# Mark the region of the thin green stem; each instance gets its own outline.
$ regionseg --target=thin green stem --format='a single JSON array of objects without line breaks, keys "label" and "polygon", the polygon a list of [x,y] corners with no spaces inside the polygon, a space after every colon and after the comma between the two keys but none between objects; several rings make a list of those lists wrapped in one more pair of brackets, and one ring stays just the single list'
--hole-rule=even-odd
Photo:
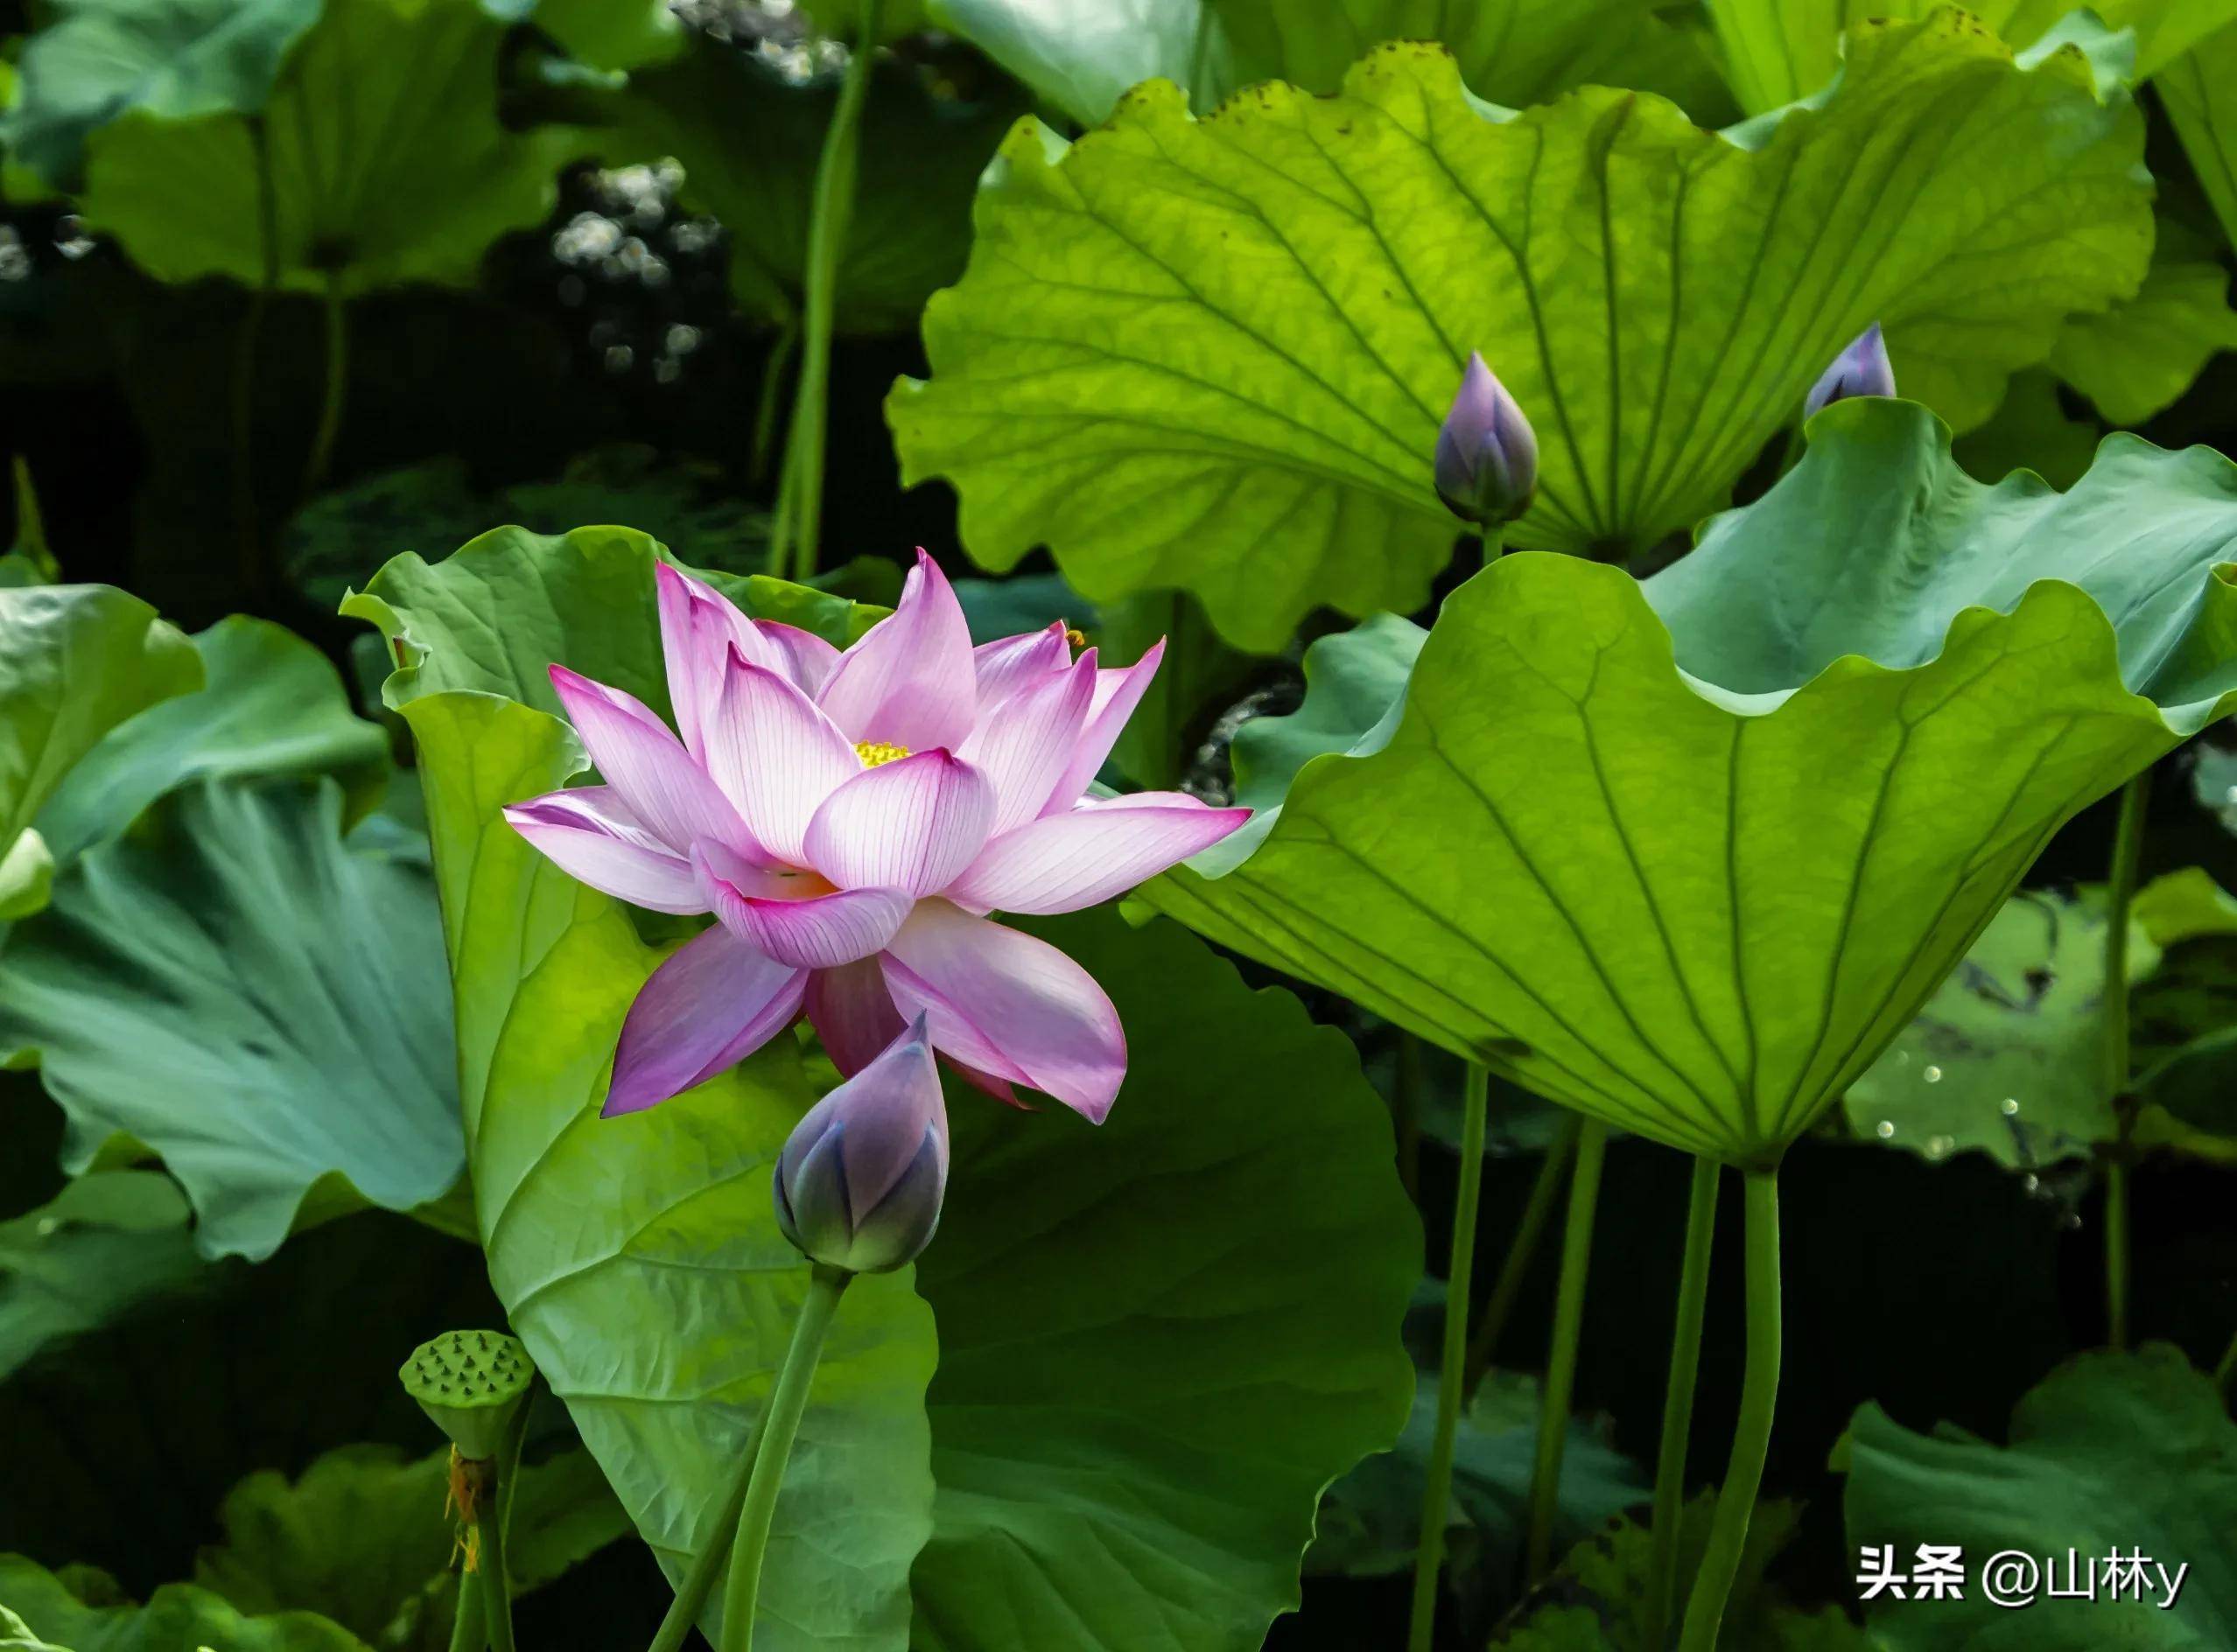
[{"label": "thin green stem", "polygon": [[794,578],[804,581],[817,572],[831,354],[837,281],[854,193],[860,120],[879,37],[881,0],[862,0],[860,29],[828,128],[815,179],[805,270],[805,328],[799,382],[788,443],[788,464],[797,467],[786,480],[794,497]]},{"label": "thin green stem", "polygon": [[1781,1357],[1780,1248],[1778,1199],[1775,1170],[1746,1172],[1743,1179],[1746,1220],[1745,1237],[1746,1353],[1742,1399],[1725,1480],[1720,1491],[1708,1542],[1685,1616],[1679,1652],[1714,1652],[1729,1594],[1740,1564],[1772,1430]]},{"label": "thin green stem", "polygon": [[1483,1314],[1477,1318],[1469,1349],[1464,1387],[1471,1395],[1493,1365],[1498,1342],[1539,1250],[1579,1138],[1581,1116],[1564,1110],[1558,1131],[1550,1143]]},{"label": "thin green stem", "polygon": [[2105,1210],[2106,1283],[2109,1346],[2117,1350],[2128,1347],[2130,1138],[2135,1110],[2128,1096],[2129,1039],[2128,945],[2130,911],[2139,872],[2151,771],[2148,768],[2130,780],[2121,791],[2107,890],[2102,998],[2103,1088],[2116,1118],[2116,1139],[2110,1148],[2107,1168]]},{"label": "thin green stem", "polygon": [[338,273],[328,273],[323,301],[325,353],[323,401],[305,467],[303,491],[306,496],[316,493],[326,480],[339,432],[347,393],[348,348],[346,305]]},{"label": "thin green stem", "polygon": [[470,1571],[460,1572],[456,1612],[450,1647],[451,1652],[483,1652],[487,1640],[481,1573]]},{"label": "thin green stem", "polygon": [[1605,1153],[1607,1126],[1595,1120],[1586,1120],[1580,1127],[1572,1174],[1550,1354],[1543,1387],[1531,1490],[1525,1553],[1526,1581],[1534,1586],[1550,1569],[1561,1466],[1571,1408],[1596,1206]]},{"label": "thin green stem", "polygon": [[1655,1485],[1644,1648],[1658,1652],[1665,1646],[1677,1594],[1678,1539],[1683,1508],[1687,1452],[1705,1314],[1722,1166],[1711,1158],[1697,1157],[1694,1162]]},{"label": "thin green stem", "polygon": [[1469,1308],[1480,1197],[1490,1075],[1483,1065],[1469,1063],[1464,1081],[1462,1137],[1446,1292],[1446,1307],[1436,1417],[1420,1519],[1412,1602],[1408,1652],[1429,1652],[1434,1634],[1458,1417],[1462,1394]]},{"label": "thin green stem", "polygon": [[728,1554],[729,1544],[725,1540],[736,1531],[758,1456],[767,1411],[765,1408],[750,1430],[737,1464],[733,1480],[705,1543],[697,1553],[649,1648],[649,1652],[681,1652]]},{"label": "thin green stem", "polygon": [[279,282],[276,196],[271,179],[268,134],[262,116],[251,116],[248,124],[256,173],[262,272],[260,284],[251,296],[236,339],[230,389],[234,506],[238,539],[238,566],[246,606],[262,606],[268,588],[262,522],[256,498],[254,458],[256,377],[264,318]]},{"label": "thin green stem", "polygon": [[500,1447],[489,1494],[478,1507],[475,1518],[483,1611],[489,1652],[514,1652],[509,1571],[507,1550],[507,1536],[529,1407],[521,1405]]},{"label": "thin green stem", "polygon": [[1392,1096],[1398,1168],[1402,1185],[1410,1197],[1419,1200],[1419,1182],[1421,1096],[1424,1084],[1424,1053],[1422,1040],[1412,1032],[1401,1031],[1398,1034],[1395,1080]]},{"label": "thin green stem", "polygon": [[721,1652],[750,1652],[764,1555],[784,1474],[829,1326],[840,1298],[853,1275],[817,1263],[783,1363],[767,1406],[765,1424],[732,1546],[721,1628]]},{"label": "thin green stem", "polygon": [[758,400],[749,459],[749,480],[757,484],[765,479],[774,444],[782,386],[800,340],[800,328],[796,319],[785,321],[768,358]]}]

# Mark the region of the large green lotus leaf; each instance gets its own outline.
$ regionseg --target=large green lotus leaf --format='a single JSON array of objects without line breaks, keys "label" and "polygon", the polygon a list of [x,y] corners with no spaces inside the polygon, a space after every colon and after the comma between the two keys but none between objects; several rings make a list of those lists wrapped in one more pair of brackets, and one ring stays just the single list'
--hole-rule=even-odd
[{"label": "large green lotus leaf", "polygon": [[2229,242],[2237,246],[2237,23],[2208,36],[2161,72],[2155,80],[2156,89]]},{"label": "large green lotus leaf", "polygon": [[0,119],[0,137],[12,163],[30,168],[48,186],[65,190],[75,186],[85,135],[128,109],[143,108],[171,119],[262,108],[285,53],[319,17],[323,0],[48,0],[40,9],[42,24],[23,45],[13,104]]},{"label": "large green lotus leaf", "polygon": [[1546,102],[1586,84],[1633,89],[1666,96],[1698,117],[1720,119],[1736,115],[1696,29],[1671,17],[1677,9],[1659,0],[1210,0],[1233,52],[1233,86],[1278,78],[1314,92],[1336,92],[1351,64],[1376,45],[1394,40],[1434,40],[1451,50],[1469,89],[1492,102],[1516,108]]},{"label": "large green lotus leaf", "polygon": [[349,1191],[374,1203],[405,1211],[443,1195],[463,1169],[438,914],[424,864],[343,842],[341,791],[333,780],[204,780],[167,794],[126,836],[93,848],[55,879],[52,905],[12,931],[0,961],[0,1051],[36,1056],[46,1088],[69,1116],[65,1160],[82,1168],[111,1137],[123,1134],[160,1155],[193,1201],[204,1253],[266,1257],[285,1239],[307,1200],[324,1214]]},{"label": "large green lotus leaf", "polygon": [[2136,894],[2136,920],[2164,949],[2156,970],[2137,983],[2130,996],[2131,1048],[2136,1071],[2135,1087],[2141,1100],[2163,1108],[2185,1125],[2225,1138],[2237,1138],[2237,902],[2198,867],[2160,877]]},{"label": "large green lotus leaf", "polygon": [[1162,78],[1189,90],[1191,107],[1208,111],[1241,87],[1277,79],[1317,92],[1335,92],[1352,63],[1371,46],[1396,39],[1435,40],[1451,49],[1471,90],[1497,103],[1520,108],[1590,82],[1658,92],[1705,118],[1736,113],[1694,30],[1671,22],[1655,0],[930,0],[932,21],[972,42],[1055,108],[1085,127],[1102,123],[1132,86]]},{"label": "large green lotus leaf", "polygon": [[2116,436],[2078,487],[2060,495],[2023,472],[1988,488],[1954,466],[1946,427],[1917,404],[1873,398],[1838,403],[1813,421],[1808,454],[1762,501],[1710,522],[1695,551],[1643,586],[1622,570],[1545,555],[1507,556],[1449,597],[1412,674],[1402,719],[1379,751],[1308,762],[1257,851],[1222,877],[1177,868],[1143,895],[1212,938],[1321,984],[1558,1102],[1677,1146],[1747,1165],[1771,1158],[1874,1060],[1989,920],[2057,826],[2212,718],[2237,684],[2237,600],[2217,564],[2237,539],[2237,466],[2202,448],[2172,454]]},{"label": "large green lotus leaf", "polygon": [[[1835,1461],[1848,1473],[1844,1509],[1850,1547],[1894,1545],[1897,1572],[1908,1572],[1919,1543],[1962,1545],[1969,1578],[1962,1601],[1879,1599],[1867,1607],[1876,1642],[1892,1652],[2205,1652],[2237,1642],[2237,1559],[2226,1539],[2237,1519],[2237,1431],[2214,1384],[2170,1345],[2152,1344],[2133,1354],[2096,1351],[2067,1362],[2018,1402],[2002,1447],[1944,1423],[1929,1434],[1912,1433],[1870,1403],[1859,1409]],[[2076,1550],[2083,1586],[2115,1550],[2188,1570],[2172,1610],[2159,1610],[2166,1586],[2110,1597],[2100,1572],[2095,1599],[2044,1599],[2024,1612],[1994,1603],[1975,1583],[1989,1557],[2011,1550],[2056,1567],[2056,1584],[2073,1587],[2068,1550]]]},{"label": "large green lotus leaf", "polygon": [[193,645],[141,600],[105,585],[23,586],[0,591],[0,849],[12,844],[72,768],[114,728],[154,704],[201,687],[202,666]]},{"label": "large green lotus leaf", "polygon": [[1056,1647],[1169,1648],[1177,1652],[1251,1652],[1276,1614],[1297,1605],[1299,1563],[1323,1487],[1400,1432],[1413,1387],[1399,1330],[1420,1265],[1421,1233],[1396,1175],[1389,1121],[1340,1032],[1314,1026],[1291,994],[1247,990],[1232,966],[1169,923],[1134,930],[1107,911],[1031,926],[1089,970],[1108,992],[1130,1036],[1130,1072],[1106,1123],[1097,1130],[1062,1109],[1021,1117],[960,1090],[952,1100],[953,1176],[939,1236],[917,1264],[917,1286],[937,1316],[941,1359],[929,1391],[936,1526],[912,1577],[922,1652],[1043,1652]]},{"label": "large green lotus leaf", "polygon": [[20,1555],[0,1555],[0,1614],[13,1613],[37,1638],[31,1652],[371,1652],[367,1643],[331,1621],[305,1611],[256,1617],[245,1615],[216,1594],[189,1584],[172,1584],[158,1590],[144,1606],[130,1603],[91,1605],[80,1599],[62,1579]]},{"label": "large green lotus leaf", "polygon": [[2151,267],[2136,295],[2100,315],[2077,317],[2065,325],[2049,358],[2049,367],[2092,401],[2107,421],[2121,425],[2140,425],[2170,404],[2190,387],[2211,357],[2237,346],[2237,314],[2228,304],[2229,274],[2205,238],[2177,222],[2162,218],[2158,226]]},{"label": "large green lotus leaf", "polygon": [[[1539,1388],[1534,1378],[1492,1371],[1470,1396],[1456,1423],[1448,1527],[1469,1534],[1469,1568],[1504,1580],[1521,1562],[1539,1411]],[[1320,1513],[1307,1570],[1361,1577],[1410,1571],[1416,1553],[1438,1395],[1438,1377],[1423,1373],[1404,1432],[1392,1451],[1368,1459],[1329,1488]],[[1557,1507],[1556,1541],[1574,1544],[1651,1493],[1639,1466],[1612,1447],[1604,1427],[1574,1417],[1567,1424]],[[1448,1543],[1448,1553],[1463,1553],[1461,1543]]]},{"label": "large green lotus leaf", "polygon": [[1469,350],[1480,348],[1538,425],[1542,455],[1538,500],[1509,542],[1618,558],[1647,549],[1723,502],[1736,475],[1786,423],[1823,363],[1873,318],[1887,324],[1904,388],[1964,425],[1992,412],[2009,372],[2046,354],[2063,319],[2131,293],[2145,272],[2151,233],[2135,110],[2100,102],[2089,62],[2070,49],[2023,70],[1992,37],[1943,14],[1857,35],[1844,79],[1823,105],[1722,136],[1701,130],[1660,98],[1594,88],[1511,117],[1471,100],[1445,52],[1414,44],[1379,47],[1330,99],[1266,86],[1197,121],[1169,85],[1138,88],[1106,128],[1066,147],[1044,130],[1021,127],[982,183],[971,268],[925,311],[929,382],[901,381],[887,405],[907,480],[951,480],[966,547],[997,570],[1046,542],[1076,588],[1097,601],[1159,585],[1192,590],[1233,641],[1276,649],[1310,606],[1411,611],[1450,556],[1455,527],[1431,486],[1432,448]]},{"label": "large green lotus leaf", "polygon": [[[792,319],[804,306],[804,271],[815,176],[838,92],[835,85],[793,86],[733,46],[701,35],[674,63],[637,73],[610,106],[604,154],[608,163],[672,155],[685,169],[680,196],[686,206],[714,214],[727,229],[731,289],[741,304],[766,319]],[[845,332],[890,332],[910,327],[929,295],[962,272],[967,253],[972,186],[1022,104],[1009,88],[983,103],[935,96],[915,73],[876,72],[863,113],[855,190],[835,291],[835,324]]]},{"label": "large green lotus leaf", "polygon": [[[635,1116],[598,1117],[622,1015],[660,957],[640,941],[624,906],[575,883],[535,852],[500,816],[501,806],[557,787],[583,766],[572,733],[557,718],[492,694],[447,692],[412,698],[404,712],[418,744],[456,996],[459,1061],[480,1228],[494,1284],[520,1335],[671,1578],[709,1542],[754,1414],[766,1399],[808,1282],[806,1265],[777,1231],[769,1191],[773,1158],[812,1096],[789,1040],[690,1094]],[[861,1278],[842,1301],[775,1516],[757,1647],[900,1650],[908,1633],[908,1566],[931,1529],[932,1484],[922,1395],[936,1358],[933,1322],[903,1272]]]},{"label": "large green lotus leaf", "polygon": [[[1852,53],[1857,29],[1873,20],[1919,18],[1947,7],[1947,0],[1705,0],[1723,51],[1727,77],[1743,106],[1751,112],[1775,108],[1818,90],[1840,67],[1846,30]],[[2134,78],[2147,79],[2226,23],[2237,18],[2237,0],[2097,0],[2089,9],[2109,27],[2135,31]],[[2036,43],[2077,9],[2064,0],[1974,0],[1966,11],[2017,48]]]},{"label": "large green lotus leaf", "polygon": [[326,612],[403,548],[431,553],[466,543],[497,522],[539,532],[561,533],[580,522],[629,523],[649,534],[684,562],[747,574],[767,565],[766,516],[725,488],[719,466],[706,461],[666,459],[649,446],[624,444],[592,449],[570,459],[557,478],[487,491],[474,486],[464,460],[449,455],[367,477],[319,497],[289,522],[282,548],[288,580],[316,608]]},{"label": "large green lotus leaf", "polygon": [[[2120,1137],[2119,1121],[2103,1075],[2103,991],[2106,917],[2101,887],[2069,896],[2027,891],[2009,900],[1918,1017],[1848,1089],[1843,1106],[1856,1132],[1938,1159],[1967,1149],[1985,1151],[2006,1166],[2034,1170],[2069,1157],[2086,1157]],[[2131,980],[2149,976],[2160,956],[2141,924],[2132,920],[2127,945]]]},{"label": "large green lotus leaf", "polygon": [[[390,559],[361,592],[345,598],[340,612],[374,623],[386,637],[397,667],[383,688],[385,704],[396,710],[420,695],[457,690],[497,693],[557,715],[546,668],[556,662],[634,695],[664,713],[669,706],[652,567],[663,548],[644,533],[618,527],[588,527],[550,536],[508,527],[480,536],[435,564],[410,550]],[[712,582],[751,613],[802,626],[845,647],[881,617],[884,610],[757,574],[743,578],[710,573]]]},{"label": "large green lotus leaf", "polygon": [[[1647,1614],[1655,1549],[1651,1528],[1626,1516],[1577,1544],[1565,1558],[1551,1582],[1505,1623],[1491,1645],[1518,1652],[1644,1652],[1648,1645]],[[1722,1644],[1750,1652],[1877,1652],[1871,1642],[1837,1605],[1808,1614],[1792,1605],[1764,1573],[1796,1536],[1803,1511],[1797,1502],[1768,1498],[1757,1502],[1724,1614]],[[1708,1544],[1715,1498],[1705,1491],[1684,1504],[1677,1540],[1677,1577],[1694,1578]]]},{"label": "large green lotus leaf", "polygon": [[927,11],[934,24],[967,39],[1055,108],[1085,127],[1104,121],[1125,93],[1142,80],[1162,78],[1190,89],[1196,107],[1210,108],[1236,83],[1224,32],[1199,0],[928,0]]},{"label": "large green lotus leaf", "polygon": [[184,1285],[204,1270],[187,1228],[190,1208],[175,1183],[159,1172],[138,1170],[95,1171],[70,1182],[49,1202],[0,1225],[0,1379],[4,1379],[47,1349],[62,1346],[151,1298]]},{"label": "large green lotus leaf", "polygon": [[203,667],[202,689],[150,708],[112,732],[74,768],[39,816],[39,826],[55,857],[65,859],[121,830],[157,796],[204,778],[333,774],[344,786],[346,819],[352,823],[369,808],[387,780],[390,765],[387,735],[379,726],[355,715],[340,676],[317,648],[270,621],[235,615],[219,622],[193,639]]},{"label": "large green lotus leaf", "polygon": [[1958,438],[1954,451],[1967,472],[1988,482],[2000,480],[2015,470],[2027,469],[2058,488],[2070,487],[2089,467],[2103,432],[2095,423],[2071,416],[2063,403],[2059,379],[2046,368],[2029,368],[2012,376],[2004,402],[1988,421]]},{"label": "large green lotus leaf", "polygon": [[553,38],[580,62],[600,71],[626,71],[670,59],[684,49],[689,35],[677,10],[666,0],[480,0],[486,10],[508,20],[529,19]]},{"label": "large green lotus leaf", "polygon": [[497,118],[498,54],[508,25],[463,0],[326,0],[318,24],[292,47],[261,111],[172,117],[146,108],[128,110],[87,137],[81,209],[88,228],[116,236],[139,266],[165,283],[218,276],[258,286],[270,276],[286,290],[353,292],[411,283],[471,284],[486,248],[502,233],[536,225],[551,210],[557,169],[584,151],[583,132],[553,126],[514,132]]},{"label": "large green lotus leaf", "polygon": [[[451,1452],[447,1449],[414,1460],[391,1446],[353,1445],[324,1453],[294,1480],[270,1468],[249,1474],[229,1492],[217,1513],[225,1540],[198,1553],[193,1580],[248,1614],[313,1610],[389,1652],[440,1652],[450,1644],[455,1614],[455,1516],[446,1508]],[[516,1595],[534,1590],[628,1532],[629,1522],[586,1452],[569,1449],[521,1470],[508,1514],[507,1569]]]}]

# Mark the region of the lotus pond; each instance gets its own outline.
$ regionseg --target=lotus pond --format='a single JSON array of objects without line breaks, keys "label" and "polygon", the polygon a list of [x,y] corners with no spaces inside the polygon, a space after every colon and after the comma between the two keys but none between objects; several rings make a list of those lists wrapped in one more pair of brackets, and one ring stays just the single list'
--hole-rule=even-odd
[{"label": "lotus pond", "polygon": [[2237,1652],[2237,0],[27,0],[0,13],[0,368],[14,520],[0,606],[0,1648],[81,1652]]}]

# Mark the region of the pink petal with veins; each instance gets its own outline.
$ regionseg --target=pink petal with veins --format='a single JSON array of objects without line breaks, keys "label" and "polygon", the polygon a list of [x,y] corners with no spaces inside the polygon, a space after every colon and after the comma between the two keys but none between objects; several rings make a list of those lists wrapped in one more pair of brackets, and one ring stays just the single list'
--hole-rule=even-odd
[{"label": "pink petal with veins", "polygon": [[1165,650],[1165,639],[1160,639],[1133,666],[1099,671],[1096,693],[1084,729],[1071,761],[1054,788],[1042,813],[1057,813],[1076,802],[1097,776],[1157,671]]},{"label": "pink petal with veins", "polygon": [[964,913],[943,900],[920,900],[881,959],[886,982],[903,1018],[927,1015],[936,1046],[954,1060],[1009,1082],[1040,1089],[1096,1123],[1104,1117],[1126,1075],[1125,1032],[1107,997],[1083,968],[1047,942]]},{"label": "pink petal with veins", "polygon": [[503,816],[525,840],[571,877],[607,894],[651,910],[683,914],[707,910],[691,864],[653,836],[607,785],[554,792],[504,808]]},{"label": "pink petal with veins", "polygon": [[996,714],[982,721],[957,755],[986,775],[995,792],[995,810],[989,831],[997,836],[1036,817],[1070,763],[1090,710],[1097,678],[1091,649],[1076,665],[1062,672],[1043,674],[1027,682],[1003,702]]},{"label": "pink petal with veins", "polygon": [[844,654],[817,702],[852,743],[891,744],[914,752],[960,746],[972,729],[978,703],[968,624],[948,582],[932,559],[920,550],[894,613],[879,622]]},{"label": "pink petal with veins", "polygon": [[802,1004],[808,973],[765,956],[718,923],[669,957],[651,976],[629,1008],[623,1026],[602,1116],[642,1110],[698,1085],[754,1053],[794,1019]]},{"label": "pink petal with veins", "polygon": [[1041,817],[992,840],[968,871],[943,892],[964,906],[1026,914],[1064,914],[1113,898],[1223,838],[1249,820],[1248,808],[1213,808],[1183,793],[1142,793],[1084,803],[1066,813]]},{"label": "pink petal with veins", "polygon": [[936,892],[972,863],[985,844],[994,809],[994,790],[985,776],[943,750],[934,749],[866,770],[835,790],[817,811],[805,834],[806,863],[841,888],[872,887],[905,890],[918,896]]},{"label": "pink petal with veins", "polygon": [[680,857],[697,841],[714,841],[752,854],[760,849],[733,806],[663,722],[633,696],[594,682],[559,665],[550,667],[550,682],[587,752],[615,794],[653,836]]},{"label": "pink petal with veins", "polygon": [[715,716],[708,726],[706,766],[721,792],[730,797],[757,837],[775,857],[794,865],[804,863],[807,830],[818,808],[842,785],[864,772],[852,744],[789,679],[733,654]]}]

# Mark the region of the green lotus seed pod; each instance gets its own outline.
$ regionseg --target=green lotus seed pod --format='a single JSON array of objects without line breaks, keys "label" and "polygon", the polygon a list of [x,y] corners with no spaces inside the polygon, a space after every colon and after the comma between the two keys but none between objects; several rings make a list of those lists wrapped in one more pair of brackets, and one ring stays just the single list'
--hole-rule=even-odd
[{"label": "green lotus seed pod", "polygon": [[466,1460],[494,1459],[507,1429],[528,1396],[536,1370],[520,1341],[507,1334],[486,1330],[447,1333],[418,1347],[398,1371],[403,1386]]}]

